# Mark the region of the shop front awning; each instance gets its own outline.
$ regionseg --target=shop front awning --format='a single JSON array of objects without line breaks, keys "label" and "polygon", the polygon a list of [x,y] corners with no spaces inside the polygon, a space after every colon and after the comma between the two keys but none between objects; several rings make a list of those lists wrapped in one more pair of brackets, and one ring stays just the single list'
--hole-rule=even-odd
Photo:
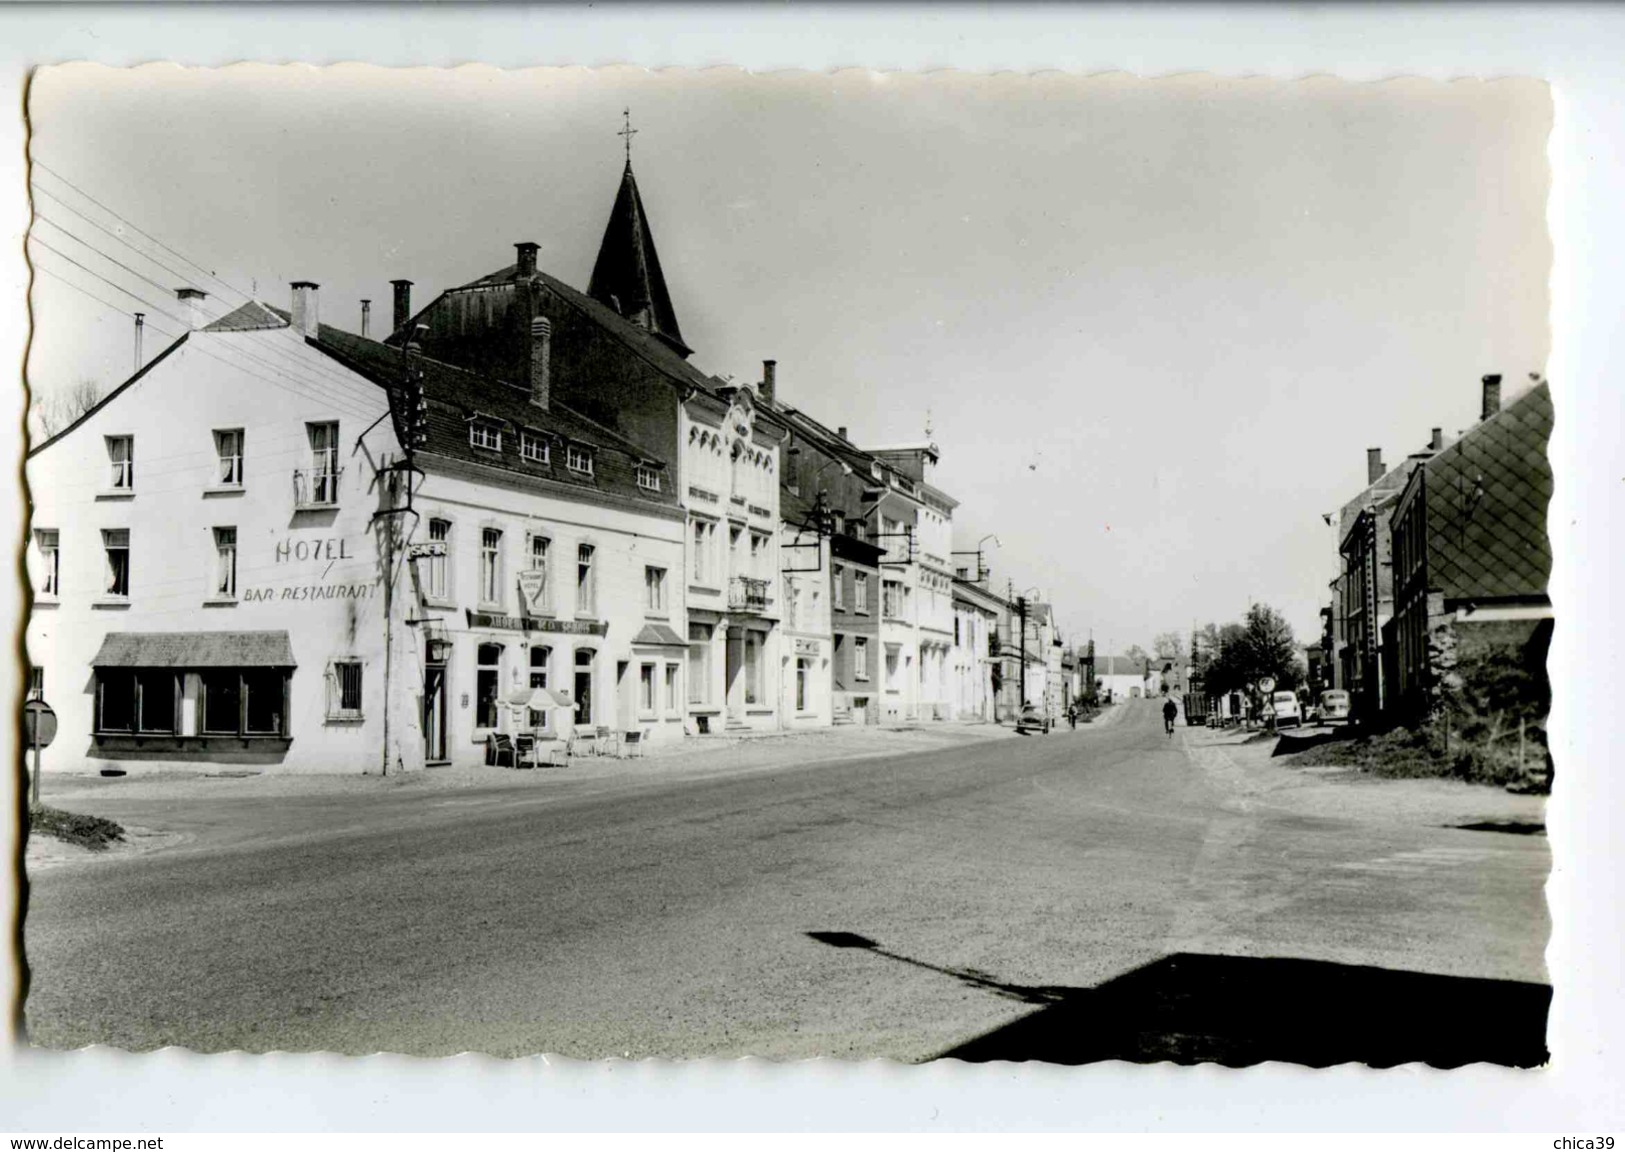
[{"label": "shop front awning", "polygon": [[161,668],[291,668],[296,666],[287,631],[213,632],[108,632],[91,665],[96,668],[121,667]]},{"label": "shop front awning", "polygon": [[673,629],[667,625],[656,623],[646,623],[634,638],[632,642],[634,646],[650,646],[687,647],[687,642]]}]

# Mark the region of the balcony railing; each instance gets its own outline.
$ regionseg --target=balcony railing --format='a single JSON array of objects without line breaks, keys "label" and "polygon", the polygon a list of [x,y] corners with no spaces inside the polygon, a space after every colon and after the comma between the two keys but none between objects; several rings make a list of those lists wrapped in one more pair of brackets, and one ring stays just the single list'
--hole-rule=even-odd
[{"label": "balcony railing", "polygon": [[335,468],[324,470],[311,470],[295,469],[293,473],[296,507],[301,508],[329,508],[338,505],[339,482],[343,468]]},{"label": "balcony railing", "polygon": [[728,593],[729,609],[760,612],[766,610],[770,603],[768,580],[739,576],[730,577]]}]

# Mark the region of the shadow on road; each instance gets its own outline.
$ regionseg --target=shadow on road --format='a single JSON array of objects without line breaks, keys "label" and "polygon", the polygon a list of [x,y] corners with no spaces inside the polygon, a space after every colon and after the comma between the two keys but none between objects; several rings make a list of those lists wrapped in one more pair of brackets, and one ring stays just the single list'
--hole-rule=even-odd
[{"label": "shadow on road", "polygon": [[813,932],[808,936],[835,947],[856,948],[952,977],[995,995],[1034,1005],[1036,1010],[1002,1027],[938,1054],[971,1062],[1033,1060],[1072,1065],[1101,1061],[1217,1063],[1236,1067],[1277,1060],[1319,1067],[1351,1062],[1384,1068],[1416,1061],[1445,1069],[1478,1062],[1529,1068],[1548,1061],[1545,1035],[1551,988],[1544,984],[1448,976],[1301,959],[1240,957],[1177,953],[1091,988],[1010,985],[976,970],[941,967],[888,951],[870,939],[846,932]]}]

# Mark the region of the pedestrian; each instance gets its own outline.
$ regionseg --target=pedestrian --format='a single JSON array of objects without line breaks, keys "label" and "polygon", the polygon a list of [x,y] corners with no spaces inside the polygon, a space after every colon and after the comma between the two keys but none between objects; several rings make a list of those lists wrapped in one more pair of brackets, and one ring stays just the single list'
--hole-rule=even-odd
[{"label": "pedestrian", "polygon": [[1167,734],[1171,737],[1174,731],[1175,719],[1179,709],[1171,697],[1166,700],[1162,710]]}]

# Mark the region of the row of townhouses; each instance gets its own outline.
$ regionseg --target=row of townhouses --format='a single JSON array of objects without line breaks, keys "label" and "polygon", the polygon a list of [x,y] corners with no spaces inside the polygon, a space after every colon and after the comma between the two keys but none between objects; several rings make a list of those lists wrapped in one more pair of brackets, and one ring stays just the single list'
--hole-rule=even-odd
[{"label": "row of townhouses", "polygon": [[1435,427],[1426,446],[1389,468],[1376,448],[1368,450],[1368,487],[1342,507],[1337,519],[1339,561],[1330,603],[1322,609],[1323,635],[1311,653],[1325,686],[1347,689],[1357,717],[1407,722],[1424,717],[1435,705],[1438,691],[1464,656],[1486,655],[1513,665],[1545,647],[1552,627],[1552,607],[1547,588],[1552,560],[1545,519],[1552,491],[1552,472],[1547,451],[1553,421],[1549,384],[1535,376],[1521,393],[1504,402],[1501,375],[1482,377],[1480,421],[1451,442]]},{"label": "row of townhouses", "polygon": [[26,638],[35,691],[55,707],[68,757],[113,765],[247,764],[297,771],[387,771],[483,761],[497,739],[661,741],[748,730],[951,719],[1006,720],[1033,703],[1057,718],[1086,681],[1064,676],[1051,607],[992,594],[978,554],[975,571],[954,561],[952,498],[933,483],[939,450],[928,443],[864,449],[779,395],[774,360],[749,384],[704,374],[690,362],[629,162],[585,292],[541,270],[537,243],[517,243],[512,263],[414,309],[410,280],[394,280],[390,330],[374,337],[368,300],[357,333],[322,322],[319,285],[295,281],[285,308],[255,300],[218,310],[193,286],[176,292],[190,328],[72,425],[30,452],[32,609]]}]

